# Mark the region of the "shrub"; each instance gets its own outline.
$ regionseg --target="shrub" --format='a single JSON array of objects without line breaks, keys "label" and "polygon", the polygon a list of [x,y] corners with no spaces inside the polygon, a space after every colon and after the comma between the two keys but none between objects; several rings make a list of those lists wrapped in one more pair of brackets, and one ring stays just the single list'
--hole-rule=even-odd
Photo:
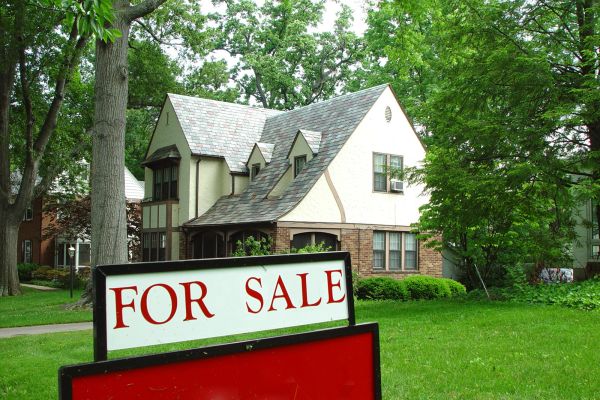
[{"label": "shrub", "polygon": [[39,265],[34,263],[22,263],[17,265],[18,270],[19,280],[22,282],[26,282],[31,280],[33,271],[39,268]]},{"label": "shrub", "polygon": [[411,299],[436,299],[440,298],[451,297],[452,293],[448,283],[443,279],[426,276],[422,276],[411,276],[404,279],[407,288]]},{"label": "shrub", "polygon": [[360,279],[356,284],[356,295],[358,299],[377,300],[406,300],[410,297],[406,287],[403,281],[399,281],[391,278],[376,277],[372,278]]},{"label": "shrub", "polygon": [[446,283],[448,286],[450,290],[452,298],[453,297],[462,296],[466,294],[466,289],[464,285],[459,282],[452,279],[444,278],[437,278],[440,280]]}]

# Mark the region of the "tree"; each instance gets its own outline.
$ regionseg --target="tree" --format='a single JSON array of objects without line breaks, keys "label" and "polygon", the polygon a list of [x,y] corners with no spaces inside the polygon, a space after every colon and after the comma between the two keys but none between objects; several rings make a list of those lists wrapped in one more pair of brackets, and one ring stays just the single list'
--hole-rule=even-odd
[{"label": "tree", "polygon": [[[372,32],[367,33],[370,48],[378,47],[391,68],[380,68],[384,76],[393,76],[393,70],[399,71],[401,75],[394,78],[394,86],[410,96],[408,105],[424,133],[429,150],[423,170],[411,177],[425,183],[432,201],[423,210],[419,228],[443,233],[444,245],[457,251],[460,262],[473,277],[478,269],[500,270],[518,260],[544,264],[561,264],[567,245],[573,237],[571,215],[575,197],[599,198],[598,128],[600,119],[598,80],[598,17],[598,3],[594,1],[554,1],[528,2],[508,0],[471,1],[429,1],[424,8],[412,2],[384,2],[369,14]],[[391,27],[393,46],[381,46],[385,32],[380,27]],[[414,53],[406,57],[400,45],[405,44]],[[412,67],[414,59],[421,72]]]},{"label": "tree", "polygon": [[[107,0],[88,2],[45,0],[30,2],[9,0],[0,4],[0,221],[0,282],[0,296],[20,294],[17,266],[17,233],[24,211],[33,198],[44,192],[51,184],[66,162],[60,162],[61,155],[65,158],[64,146],[53,146],[52,142],[59,123],[64,121],[60,113],[68,93],[67,89],[90,37],[97,37],[101,40],[111,40],[117,33],[104,27],[112,19],[112,10]],[[63,145],[78,140],[64,137]]]},{"label": "tree", "polygon": [[232,70],[231,77],[241,89],[246,100],[253,98],[265,108],[290,109],[331,97],[342,87],[352,74],[352,68],[362,56],[362,42],[350,29],[352,14],[348,6],[343,6],[332,32],[313,32],[321,19],[324,7],[324,0],[274,1],[268,0],[261,6],[246,0],[220,1],[227,7],[224,14],[215,14],[208,17],[218,26],[211,31],[216,41],[215,49],[226,51],[230,56],[239,60]]},{"label": "tree", "polygon": [[[166,0],[149,0],[133,5],[127,0],[113,0],[114,17],[110,23],[110,27],[119,31],[121,36],[110,42],[96,41],[94,125],[92,132],[92,166],[91,171],[92,233],[92,265],[126,263],[127,257],[126,206],[124,188],[124,166],[126,115],[128,96],[128,58],[129,36],[131,25],[134,21],[151,13]],[[77,305],[89,305],[93,301],[92,289],[89,284]]]}]

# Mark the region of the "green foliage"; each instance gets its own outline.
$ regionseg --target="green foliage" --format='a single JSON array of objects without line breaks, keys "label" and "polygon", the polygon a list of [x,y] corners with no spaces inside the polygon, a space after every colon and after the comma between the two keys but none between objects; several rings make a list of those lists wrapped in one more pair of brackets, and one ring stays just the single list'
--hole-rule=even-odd
[{"label": "green foliage", "polygon": [[[70,272],[69,268],[55,268],[48,266],[41,266],[31,272],[31,279],[30,283],[39,285],[65,289],[70,288]],[[74,279],[73,283],[75,288],[85,287],[85,284],[89,278],[89,273],[80,277],[77,273],[74,273]]]},{"label": "green foliage", "polygon": [[330,250],[331,248],[330,246],[326,246],[324,242],[320,242],[320,243],[308,245],[304,247],[299,249],[291,248],[290,253],[297,253],[301,254],[306,253],[315,253],[326,252]]},{"label": "green foliage", "polygon": [[548,267],[568,262],[570,244],[574,240],[572,212],[578,201],[600,198],[598,179],[600,175],[600,96],[597,89],[598,53],[592,50],[599,42],[598,7],[592,3],[554,0],[546,2],[525,2],[518,0],[488,1],[386,1],[377,2],[369,14],[369,28],[366,35],[370,58],[363,66],[361,85],[389,80],[421,128],[428,151],[422,170],[407,169],[409,182],[424,184],[430,196],[430,203],[422,208],[418,230],[442,236],[433,246],[447,248],[456,258],[469,286],[480,287],[477,270],[488,284],[502,284],[507,266],[525,262]]},{"label": "green foliage", "polygon": [[355,290],[357,298],[363,300],[408,300],[410,295],[404,282],[389,278],[376,277],[374,278],[369,278],[361,279],[355,284],[356,288]]},{"label": "green foliage", "polygon": [[331,97],[336,94],[336,88],[344,84],[353,73],[353,68],[362,56],[362,40],[351,31],[352,14],[350,8],[343,5],[335,23],[328,32],[316,32],[315,28],[322,19],[325,4],[323,0],[266,1],[259,5],[255,2],[243,0],[221,1],[215,2],[225,7],[225,11],[208,16],[216,26],[211,32],[214,36],[216,50],[224,50],[238,61],[229,74],[239,87],[247,102],[252,98],[265,108],[289,109]]},{"label": "green foliage", "polygon": [[355,293],[358,299],[371,300],[411,300],[434,299],[463,296],[466,292],[465,287],[460,283],[450,279],[425,276],[410,276],[402,280],[398,280],[384,277],[377,277],[362,279],[355,283]]},{"label": "green foliage", "polygon": [[600,309],[600,278],[597,277],[583,282],[527,285],[505,289],[501,291],[502,298],[512,301],[519,302],[547,304],[553,304],[586,310],[591,310]]},{"label": "green foliage", "polygon": [[267,255],[271,254],[272,239],[270,237],[266,238],[264,237],[259,240],[256,239],[252,236],[248,236],[243,243],[238,240],[236,244],[236,248],[232,255],[233,257],[254,256]]},{"label": "green foliage", "polygon": [[446,281],[437,278],[426,276],[422,276],[410,276],[404,279],[403,281],[407,288],[411,299],[436,299],[440,298],[451,297],[452,293],[449,286]]},{"label": "green foliage", "polygon": [[30,281],[32,278],[32,273],[40,267],[38,264],[32,263],[19,263],[21,264],[17,264],[17,267],[19,276],[19,280],[22,282]]}]

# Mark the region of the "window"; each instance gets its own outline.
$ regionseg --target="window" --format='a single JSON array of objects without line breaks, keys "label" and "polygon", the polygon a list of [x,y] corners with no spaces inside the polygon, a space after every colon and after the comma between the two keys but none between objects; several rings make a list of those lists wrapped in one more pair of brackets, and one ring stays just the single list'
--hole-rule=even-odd
[{"label": "window", "polygon": [[263,232],[259,231],[241,231],[233,234],[229,237],[229,244],[228,246],[229,250],[229,254],[231,254],[239,249],[238,242],[243,246],[245,251],[247,255],[250,255],[250,249],[245,247],[245,242],[250,236],[254,239],[258,241],[262,241],[263,239],[268,242],[271,240],[269,235]]},{"label": "window", "polygon": [[33,218],[33,212],[32,207],[33,206],[29,205],[24,212],[23,221],[31,221]]},{"label": "window", "polygon": [[395,232],[373,231],[373,269],[381,271],[414,271],[418,269],[418,242],[415,234],[404,232]]},{"label": "window", "polygon": [[153,180],[154,184],[153,195],[153,200],[158,201],[178,198],[178,165],[171,165],[160,168],[153,169]]},{"label": "window", "polygon": [[304,233],[300,233],[294,235],[292,240],[291,247],[297,250],[308,246],[317,245],[323,243],[324,248],[328,251],[336,251],[338,248],[338,241],[336,235],[324,232],[308,232]]},{"label": "window", "polygon": [[260,171],[260,165],[258,162],[257,164],[253,164],[251,168],[250,180],[253,181]]},{"label": "window", "polygon": [[31,263],[32,261],[32,241],[30,240],[24,240],[23,243],[23,262],[26,263]]},{"label": "window", "polygon": [[403,156],[378,153],[373,153],[373,190],[376,192],[402,192],[403,187],[402,182],[394,177],[403,171]]},{"label": "window", "polygon": [[166,232],[147,232],[142,234],[143,261],[164,261],[166,258]]},{"label": "window", "polygon": [[373,232],[373,269],[380,270],[385,269],[386,263],[386,247],[385,232]]},{"label": "window", "polygon": [[294,157],[294,177],[295,179],[305,166],[307,160],[306,155],[301,155],[303,156],[298,156]]}]

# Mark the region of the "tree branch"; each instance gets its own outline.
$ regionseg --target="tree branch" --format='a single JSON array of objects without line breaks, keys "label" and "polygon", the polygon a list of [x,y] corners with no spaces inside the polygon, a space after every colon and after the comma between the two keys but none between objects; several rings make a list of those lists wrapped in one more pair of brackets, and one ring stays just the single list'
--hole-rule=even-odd
[{"label": "tree branch", "polygon": [[26,155],[27,159],[33,158],[33,131],[34,119],[28,81],[27,80],[27,69],[25,51],[24,45],[19,50],[19,70],[20,78],[23,100],[26,123],[26,129],[25,133],[26,141]]},{"label": "tree branch", "polygon": [[134,6],[128,7],[124,13],[125,19],[131,22],[139,18],[143,17],[152,12],[165,2],[167,0],[146,0],[141,3]]}]

